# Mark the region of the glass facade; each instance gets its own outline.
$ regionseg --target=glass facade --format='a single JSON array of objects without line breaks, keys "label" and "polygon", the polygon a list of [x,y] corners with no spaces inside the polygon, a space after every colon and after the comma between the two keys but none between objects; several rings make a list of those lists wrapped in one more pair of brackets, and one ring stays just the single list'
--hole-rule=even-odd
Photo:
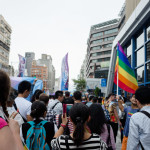
[{"label": "glass facade", "polygon": [[137,50],[140,46],[142,46],[144,42],[144,33],[142,31],[136,38],[136,46]]},{"label": "glass facade", "polygon": [[136,52],[136,65],[137,67],[143,64],[144,62],[144,47],[143,47],[137,51]]},{"label": "glass facade", "polygon": [[100,33],[95,33],[90,36],[92,37],[96,37],[103,36],[103,32],[98,32]]},{"label": "glass facade", "polygon": [[137,78],[138,84],[140,84],[144,82],[144,66],[143,66],[137,69]]},{"label": "glass facade", "polygon": [[105,31],[104,32],[105,35],[114,33],[118,32],[118,28],[113,28],[115,29],[112,29]]},{"label": "glass facade", "polygon": [[146,45],[146,59],[147,61],[150,60],[150,40]]},{"label": "glass facade", "polygon": [[[130,39],[125,43],[122,46],[127,56],[132,68],[133,68],[138,82],[139,87],[140,86],[146,86],[150,87],[150,26],[149,21],[143,25],[144,26],[140,28],[138,32],[137,30],[136,33],[131,36],[132,38]],[[113,89],[115,93],[116,91],[116,85],[114,83]],[[123,92],[120,88],[119,90],[121,94]],[[126,94],[128,94],[127,91]],[[137,34],[138,33],[140,34]]]}]

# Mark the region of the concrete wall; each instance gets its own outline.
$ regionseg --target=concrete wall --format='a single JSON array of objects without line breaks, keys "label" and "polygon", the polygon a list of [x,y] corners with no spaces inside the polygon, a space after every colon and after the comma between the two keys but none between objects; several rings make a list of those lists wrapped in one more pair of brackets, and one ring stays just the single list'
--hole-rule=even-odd
[{"label": "concrete wall", "polygon": [[141,0],[126,0],[126,11],[125,9],[126,17],[126,22],[128,20],[132,13],[135,9]]}]

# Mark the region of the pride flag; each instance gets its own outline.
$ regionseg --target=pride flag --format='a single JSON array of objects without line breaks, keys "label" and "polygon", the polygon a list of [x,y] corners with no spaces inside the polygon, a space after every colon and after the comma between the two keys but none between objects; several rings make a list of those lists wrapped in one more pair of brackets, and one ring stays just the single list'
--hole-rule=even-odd
[{"label": "pride flag", "polygon": [[138,87],[137,81],[134,73],[133,69],[132,69],[127,57],[119,43],[117,45],[117,61],[116,59],[115,73],[114,82],[117,86],[117,71],[118,73],[118,86],[122,89],[130,93],[133,93],[133,95]]}]

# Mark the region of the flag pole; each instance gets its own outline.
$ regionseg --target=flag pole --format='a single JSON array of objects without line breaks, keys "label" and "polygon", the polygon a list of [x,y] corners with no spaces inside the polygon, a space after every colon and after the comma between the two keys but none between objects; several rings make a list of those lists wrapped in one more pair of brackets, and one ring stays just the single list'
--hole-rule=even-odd
[{"label": "flag pole", "polygon": [[119,95],[119,73],[118,75],[119,69],[119,59],[118,48],[118,44],[117,46],[117,56],[118,62],[117,75],[117,95]]},{"label": "flag pole", "polygon": [[[118,73],[119,67],[118,65],[117,74],[117,96],[119,92],[118,83],[119,85],[118,78],[119,80],[118,76]],[[118,63],[119,63],[119,62],[118,61]]]}]

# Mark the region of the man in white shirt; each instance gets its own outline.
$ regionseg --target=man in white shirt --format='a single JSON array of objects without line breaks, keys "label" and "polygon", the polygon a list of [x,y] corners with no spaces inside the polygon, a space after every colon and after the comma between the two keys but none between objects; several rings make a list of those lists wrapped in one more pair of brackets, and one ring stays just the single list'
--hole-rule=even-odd
[{"label": "man in white shirt", "polygon": [[136,98],[138,108],[140,108],[140,111],[136,113],[133,114],[130,120],[129,131],[129,133],[127,145],[127,150],[142,150],[140,149],[149,150],[150,148],[150,88],[148,87],[140,87],[136,90],[135,95],[135,100]]},{"label": "man in white shirt", "polygon": [[62,114],[63,112],[62,102],[64,98],[63,96],[63,92],[61,91],[56,91],[55,94],[55,100],[50,100],[48,106],[48,108],[53,109],[56,113],[57,114]]},{"label": "man in white shirt", "polygon": [[31,83],[27,81],[24,81],[20,82],[20,83],[18,87],[18,96],[15,100],[15,103],[17,107],[17,111],[19,111],[19,112],[24,119],[24,120],[28,121],[32,120],[31,115],[30,117],[31,109],[31,104],[33,104],[25,99],[26,98],[27,98],[30,92],[31,88]]}]

